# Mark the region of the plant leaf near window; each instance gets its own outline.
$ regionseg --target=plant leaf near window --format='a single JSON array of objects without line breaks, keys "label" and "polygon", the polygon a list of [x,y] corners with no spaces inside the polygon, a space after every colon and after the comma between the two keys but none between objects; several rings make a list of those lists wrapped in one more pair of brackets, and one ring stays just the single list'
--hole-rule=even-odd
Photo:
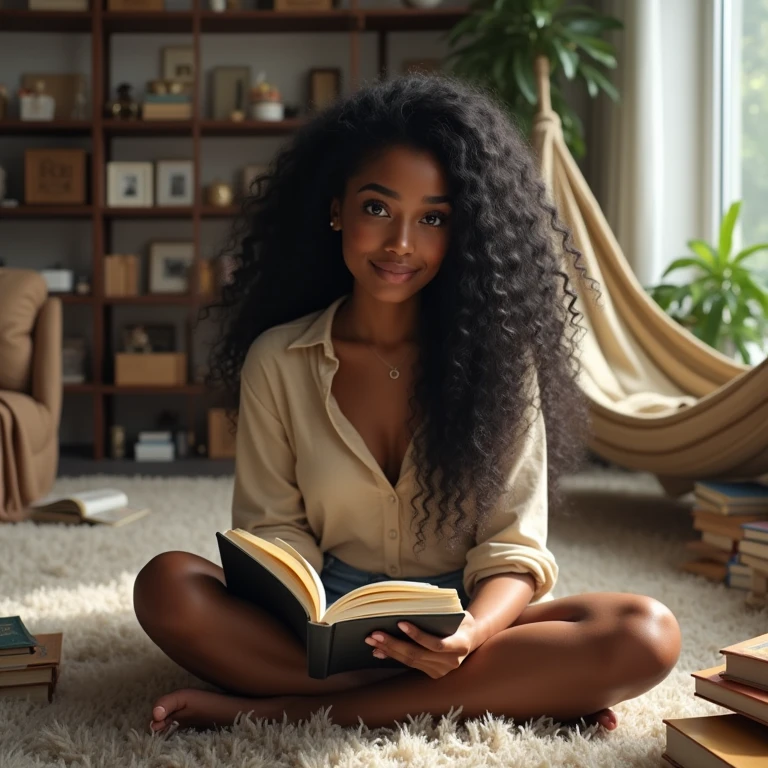
[{"label": "plant leaf near window", "polygon": [[741,208],[741,200],[733,203],[722,219],[717,247],[700,240],[691,240],[686,244],[694,254],[674,260],[664,271],[662,278],[679,269],[690,268],[696,270],[692,279],[683,285],[665,283],[645,288],[661,308],[705,343],[728,354],[738,352],[745,364],[752,364],[748,343],[755,344],[763,353],[768,332],[768,272],[750,268],[748,262],[752,256],[768,249],[768,243],[761,243],[747,247],[732,256],[733,233]]},{"label": "plant leaf near window", "polygon": [[452,50],[444,60],[455,74],[489,87],[497,93],[520,129],[528,137],[537,102],[534,62],[538,55],[545,55],[550,61],[552,106],[561,118],[565,141],[574,157],[579,158],[585,154],[584,133],[581,121],[565,101],[562,91],[563,78],[583,83],[592,98],[604,92],[616,102],[619,97],[617,89],[606,75],[607,70],[617,67],[614,46],[600,37],[606,32],[624,26],[618,19],[601,14],[584,5],[565,6],[567,0],[475,0],[470,6],[468,15],[446,34]]}]

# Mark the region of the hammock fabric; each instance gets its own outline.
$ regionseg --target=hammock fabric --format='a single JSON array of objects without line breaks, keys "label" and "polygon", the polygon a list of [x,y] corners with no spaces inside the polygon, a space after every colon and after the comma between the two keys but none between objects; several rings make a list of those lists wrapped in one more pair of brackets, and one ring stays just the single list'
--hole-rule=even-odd
[{"label": "hammock fabric", "polygon": [[589,444],[594,453],[622,467],[654,473],[668,493],[676,496],[692,489],[694,480],[710,479],[729,480],[753,479],[768,472],[768,361],[753,367],[740,364],[705,344],[667,315],[645,291],[634,274],[564,140],[559,116],[551,108],[549,85],[549,62],[542,56],[536,62],[539,105],[532,129],[531,143],[538,156],[543,177],[564,223],[569,227],[588,274],[600,284],[600,301],[567,257],[563,265],[580,296],[581,323],[586,329],[580,340],[581,387],[590,400],[592,427]]}]

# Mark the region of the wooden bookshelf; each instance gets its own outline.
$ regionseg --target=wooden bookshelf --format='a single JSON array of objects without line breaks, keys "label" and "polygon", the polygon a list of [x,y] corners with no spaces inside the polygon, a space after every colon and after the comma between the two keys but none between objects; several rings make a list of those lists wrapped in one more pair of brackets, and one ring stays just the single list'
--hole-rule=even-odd
[{"label": "wooden bookshelf", "polygon": [[[44,122],[0,121],[0,136],[81,137],[90,141],[90,204],[79,206],[34,206],[0,207],[0,221],[26,219],[82,219],[90,221],[92,250],[91,273],[93,295],[59,295],[66,308],[75,304],[90,309],[92,320],[91,381],[64,385],[64,394],[91,397],[93,405],[93,459],[105,460],[113,397],[170,394],[186,398],[188,414],[193,414],[195,400],[206,395],[203,385],[194,383],[173,387],[121,387],[110,381],[112,351],[109,346],[115,306],[176,307],[187,314],[187,329],[203,303],[211,300],[196,293],[202,221],[235,217],[240,209],[235,205],[220,208],[207,205],[199,187],[193,205],[185,207],[116,208],[106,206],[105,168],[112,155],[112,140],[121,137],[182,137],[191,140],[194,178],[200,180],[204,137],[261,137],[289,135],[302,125],[306,116],[275,122],[210,120],[200,112],[202,95],[201,44],[207,34],[280,33],[346,33],[349,37],[349,91],[360,87],[360,35],[366,33],[376,34],[378,69],[383,76],[388,71],[387,36],[392,32],[449,30],[466,15],[467,9],[360,9],[357,0],[350,0],[350,8],[321,12],[280,12],[268,10],[208,11],[206,0],[194,0],[190,11],[134,12],[107,11],[105,0],[93,0],[90,12],[65,12],[0,9],[0,32],[29,32],[88,33],[90,37],[92,119],[84,121],[60,120]],[[113,120],[104,116],[100,107],[114,96],[114,83],[109,83],[111,35],[115,34],[178,33],[189,34],[194,52],[195,77],[192,120]],[[119,220],[160,220],[165,219],[190,220],[195,251],[190,295],[145,295],[130,297],[105,297],[103,291],[104,254],[111,252],[112,223]],[[191,330],[187,331],[187,349],[192,366]]]}]

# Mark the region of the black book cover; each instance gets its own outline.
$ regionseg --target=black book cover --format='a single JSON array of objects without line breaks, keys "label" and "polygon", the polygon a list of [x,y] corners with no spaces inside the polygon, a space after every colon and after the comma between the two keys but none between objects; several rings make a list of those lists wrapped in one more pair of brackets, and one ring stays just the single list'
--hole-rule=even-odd
[{"label": "black book cover", "polygon": [[354,619],[329,625],[312,622],[299,601],[281,581],[221,533],[216,532],[228,592],[263,608],[281,620],[295,632],[307,649],[308,673],[310,677],[321,679],[340,672],[369,668],[395,668],[403,666],[400,662],[390,659],[378,659],[372,655],[373,648],[365,643],[365,638],[372,632],[378,630],[402,639],[408,638],[397,626],[397,622],[404,618],[425,631],[443,637],[454,633],[464,618],[464,613],[435,614],[401,617],[391,616]]}]

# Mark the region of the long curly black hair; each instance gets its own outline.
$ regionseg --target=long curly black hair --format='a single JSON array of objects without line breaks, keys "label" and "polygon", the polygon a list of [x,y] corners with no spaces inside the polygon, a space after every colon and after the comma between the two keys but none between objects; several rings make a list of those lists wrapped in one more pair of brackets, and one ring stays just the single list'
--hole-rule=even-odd
[{"label": "long curly black hair", "polygon": [[[545,191],[532,150],[490,91],[449,74],[414,73],[366,84],[348,98],[340,99],[303,125],[253,183],[227,246],[235,250],[233,275],[218,300],[203,311],[217,314],[222,327],[211,351],[208,384],[226,392],[229,407],[237,411],[242,363],[251,344],[264,330],[324,308],[353,289],[353,279],[342,258],[340,235],[328,227],[331,198],[343,199],[347,179],[379,151],[395,145],[431,152],[443,166],[453,201],[450,243],[437,276],[421,290],[420,343],[411,408],[421,427],[414,438],[413,456],[417,467],[417,495],[425,512],[419,521],[417,541],[423,547],[426,522],[432,518],[437,534],[477,532],[504,490],[514,447],[531,425],[530,415],[542,407],[546,429],[550,504],[565,502],[558,481],[563,473],[581,468],[587,455],[588,406],[576,381],[579,365],[575,353],[581,328],[576,293],[559,260],[566,254],[591,289],[596,289]],[[529,385],[532,372],[537,375],[539,399]]]}]

